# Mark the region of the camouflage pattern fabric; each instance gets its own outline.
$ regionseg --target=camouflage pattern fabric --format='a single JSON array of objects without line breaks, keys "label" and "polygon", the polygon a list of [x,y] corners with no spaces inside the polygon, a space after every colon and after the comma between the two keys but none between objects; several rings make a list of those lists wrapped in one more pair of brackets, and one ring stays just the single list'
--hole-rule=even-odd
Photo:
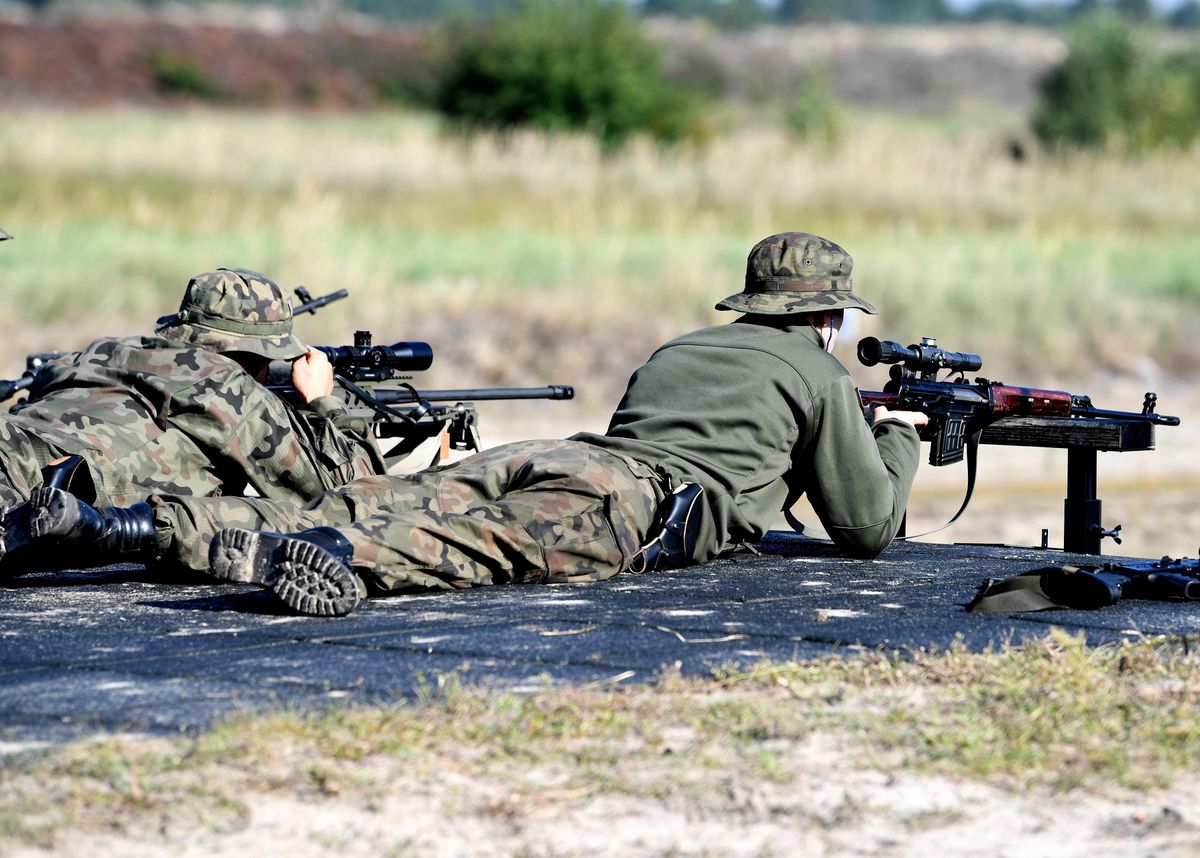
[{"label": "camouflage pattern fabric", "polygon": [[453,588],[502,583],[543,583],[607,579],[625,568],[644,540],[663,491],[656,473],[642,464],[586,444],[558,440],[520,442],[499,447],[450,465],[409,476],[372,476],[326,493],[306,506],[249,498],[151,498],[160,531],[175,534],[163,561],[195,570],[206,568],[208,543],[224,525],[291,533],[322,525],[336,526],[354,548],[354,563],[375,590],[385,591],[417,588]]},{"label": "camouflage pattern fabric", "polygon": [[28,498],[29,488],[40,483],[40,469],[48,457],[71,453],[85,457],[98,488],[97,505],[129,505],[155,492],[196,495],[240,494],[249,486],[262,496],[304,503],[329,488],[384,470],[378,447],[334,397],[321,397],[305,409],[293,407],[263,387],[231,359],[208,349],[151,337],[98,340],[82,351],[47,364],[36,376],[27,400],[0,419],[0,484],[0,497],[6,505]]},{"label": "camouflage pattern fabric", "polygon": [[852,293],[853,258],[841,246],[822,237],[802,232],[788,232],[771,236],[759,242],[748,256],[744,290],[723,300],[716,305],[717,309],[762,314],[789,314],[841,309],[859,309],[871,314],[879,312],[874,306]]},{"label": "camouflage pattern fabric", "polygon": [[[42,483],[41,469],[46,454],[38,455],[39,444],[44,450],[45,446],[36,436],[17,425],[0,416],[0,510],[6,510],[29,499],[31,491]],[[50,459],[62,454],[54,452]]]}]

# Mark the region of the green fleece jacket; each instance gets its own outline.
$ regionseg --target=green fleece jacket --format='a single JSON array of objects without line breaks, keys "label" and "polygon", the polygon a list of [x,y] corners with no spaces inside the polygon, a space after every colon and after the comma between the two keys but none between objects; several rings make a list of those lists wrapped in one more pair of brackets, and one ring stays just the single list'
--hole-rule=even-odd
[{"label": "green fleece jacket", "polygon": [[740,544],[758,541],[779,513],[806,493],[830,537],[846,554],[872,558],[889,545],[903,519],[919,458],[920,442],[915,429],[904,422],[886,419],[871,427],[865,421],[857,393],[845,368],[822,348],[818,332],[789,316],[747,315],[730,324],[694,331],[663,345],[635,372],[605,434],[580,433],[573,438],[631,457],[677,480],[698,482],[705,488],[705,511],[694,559],[701,562]]}]

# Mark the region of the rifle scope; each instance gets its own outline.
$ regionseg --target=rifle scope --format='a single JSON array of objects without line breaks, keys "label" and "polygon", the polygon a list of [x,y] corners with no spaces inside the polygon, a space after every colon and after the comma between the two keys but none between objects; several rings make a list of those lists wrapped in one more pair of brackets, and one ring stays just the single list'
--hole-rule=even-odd
[{"label": "rifle scope", "polygon": [[315,347],[327,355],[336,372],[343,374],[347,372],[376,373],[421,371],[429,368],[433,358],[432,348],[428,343],[418,341],[402,342],[385,345],[357,344],[353,346],[321,346]]},{"label": "rifle scope", "polygon": [[944,370],[966,372],[980,370],[983,360],[978,354],[953,352],[936,347],[936,341],[931,338],[923,338],[921,343],[905,347],[893,341],[881,341],[873,337],[867,337],[858,342],[857,352],[860,362],[866,366],[874,366],[880,363],[901,364],[909,370],[928,373]]}]

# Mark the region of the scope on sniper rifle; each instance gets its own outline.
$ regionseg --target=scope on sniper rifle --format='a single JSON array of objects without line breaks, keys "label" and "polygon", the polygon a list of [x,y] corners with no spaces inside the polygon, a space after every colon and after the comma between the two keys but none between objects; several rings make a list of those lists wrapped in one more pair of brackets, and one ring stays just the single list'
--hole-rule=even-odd
[{"label": "scope on sniper rifle", "polygon": [[359,331],[355,332],[355,342],[353,346],[317,346],[329,359],[336,374],[354,381],[374,382],[391,379],[398,373],[422,371],[430,367],[433,357],[432,347],[427,343],[418,341],[399,342],[388,345],[373,345],[371,331]]},{"label": "scope on sniper rifle", "polygon": [[893,377],[905,370],[921,373],[923,377],[931,377],[941,370],[956,372],[971,372],[981,369],[983,359],[977,354],[947,351],[937,347],[935,338],[923,337],[920,343],[905,347],[893,341],[881,341],[873,337],[867,337],[858,342],[857,352],[860,362],[866,366],[874,366],[880,363],[896,365],[893,369]]}]

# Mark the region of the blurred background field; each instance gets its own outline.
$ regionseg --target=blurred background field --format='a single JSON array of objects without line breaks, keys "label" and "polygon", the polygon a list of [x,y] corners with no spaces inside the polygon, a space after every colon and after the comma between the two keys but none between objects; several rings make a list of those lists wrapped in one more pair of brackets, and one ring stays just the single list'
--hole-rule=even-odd
[{"label": "blurred background field", "polygon": [[[454,127],[418,100],[327,104],[310,89],[308,106],[262,93],[246,101],[168,89],[58,96],[13,70],[39,67],[21,51],[54,28],[86,32],[73,10],[55,19],[0,6],[0,132],[0,224],[18,238],[0,247],[0,376],[18,375],[26,352],[76,347],[101,334],[141,332],[174,307],[189,275],[218,266],[248,266],[317,294],[348,287],[352,297],[298,323],[312,342],[349,342],[355,328],[374,329],[377,341],[428,339],[436,355],[428,386],[573,383],[578,401],[485,409],[486,441],[602,427],[631,370],[663,339],[726,318],[711,306],[739,288],[745,254],[757,238],[786,229],[815,231],[843,243],[856,256],[855,286],[884,310],[849,330],[838,355],[853,366],[853,342],[864,334],[910,342],[928,334],[948,348],[982,353],[986,375],[1014,383],[1088,392],[1100,406],[1138,410],[1143,390],[1158,390],[1163,412],[1184,414],[1185,427],[1160,430],[1158,453],[1100,457],[1106,525],[1124,519],[1131,553],[1195,553],[1200,537],[1190,505],[1200,478],[1192,453],[1200,402],[1190,380],[1200,362],[1200,164],[1194,141],[1162,146],[1047,147],[1029,131],[1038,80],[1067,54],[1068,36],[1059,30],[994,25],[893,28],[831,24],[722,32],[705,23],[656,18],[646,29],[675,79],[708,80],[686,133],[672,146],[636,133],[616,146],[586,130]],[[1040,527],[1060,532],[1064,461],[1056,452],[988,449],[976,509],[942,538],[1035,543]],[[276,46],[319,25],[308,19],[211,18],[170,8],[102,24],[166,32],[175,65],[216,81],[223,64],[186,65],[221,52],[180,36],[266,39]],[[913,530],[954,511],[962,470],[923,468],[914,502]],[[151,49],[91,58],[93,84]],[[393,52],[434,36],[378,22]],[[1189,32],[1157,33],[1154,39],[1195,52]],[[881,387],[883,372],[851,367],[863,387]],[[832,111],[815,130],[806,120]]]}]

